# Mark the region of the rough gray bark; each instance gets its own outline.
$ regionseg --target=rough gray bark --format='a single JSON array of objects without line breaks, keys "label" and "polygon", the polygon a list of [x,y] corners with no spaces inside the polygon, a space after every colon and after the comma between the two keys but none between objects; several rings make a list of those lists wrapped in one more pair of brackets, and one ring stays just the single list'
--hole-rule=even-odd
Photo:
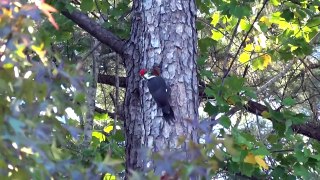
[{"label": "rough gray bark", "polygon": [[[127,44],[124,56],[125,58],[127,74],[127,88],[125,102],[125,112],[126,116],[125,121],[126,143],[126,164],[127,170],[133,169],[142,171],[146,169],[146,165],[149,161],[146,157],[145,152],[140,152],[140,148],[147,147],[155,151],[167,149],[173,150],[178,149],[186,151],[186,143],[179,146],[177,141],[180,136],[196,141],[197,136],[190,122],[198,119],[198,84],[196,70],[196,46],[197,36],[195,27],[196,9],[194,0],[165,0],[161,1],[151,0],[139,1],[141,0],[135,0],[133,4],[131,37]],[[162,76],[171,88],[171,104],[175,113],[176,121],[175,126],[170,126],[164,122],[161,111],[152,99],[145,82],[144,83],[138,73],[141,68],[151,68],[155,65],[161,65],[162,72]]]}]

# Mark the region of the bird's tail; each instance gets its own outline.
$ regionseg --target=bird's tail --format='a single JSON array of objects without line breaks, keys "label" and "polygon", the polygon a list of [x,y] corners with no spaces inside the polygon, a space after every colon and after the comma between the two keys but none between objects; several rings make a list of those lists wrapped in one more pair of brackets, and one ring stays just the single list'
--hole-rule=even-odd
[{"label": "bird's tail", "polygon": [[174,113],[170,105],[166,105],[168,106],[164,106],[162,109],[163,116],[165,121],[169,124],[173,123],[175,119]]}]

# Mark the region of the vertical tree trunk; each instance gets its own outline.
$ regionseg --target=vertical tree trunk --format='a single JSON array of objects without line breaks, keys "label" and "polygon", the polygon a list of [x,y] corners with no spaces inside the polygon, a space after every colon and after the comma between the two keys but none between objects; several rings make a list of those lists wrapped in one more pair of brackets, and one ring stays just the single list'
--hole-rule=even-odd
[{"label": "vertical tree trunk", "polygon": [[[183,136],[196,142],[197,137],[190,122],[198,119],[198,87],[196,69],[196,46],[197,36],[195,27],[196,9],[194,0],[134,0],[133,5],[131,37],[127,44],[125,58],[127,74],[127,88],[125,102],[125,110],[126,118],[125,122],[126,138],[126,165],[127,171],[133,169],[142,171],[146,169],[146,165],[149,161],[144,152],[139,148],[147,147],[155,151],[167,149],[173,150],[178,149],[186,151],[186,143],[182,145],[178,146],[178,137]],[[152,99],[145,82],[144,83],[138,73],[141,68],[151,68],[155,65],[161,65],[162,72],[162,76],[171,88],[171,104],[175,114],[176,120],[175,124],[170,126],[164,122],[161,111]]]},{"label": "vertical tree trunk", "polygon": [[92,61],[91,76],[92,78],[89,83],[89,87],[87,87],[87,111],[85,115],[84,130],[84,139],[82,143],[82,147],[83,149],[88,148],[92,139],[92,133],[94,120],[95,102],[96,97],[97,83],[99,67],[98,63],[99,63],[97,60],[99,56],[99,51],[96,50],[96,48],[101,45],[100,44],[97,40],[94,40],[93,47],[93,49],[88,53],[91,54],[92,52]]}]

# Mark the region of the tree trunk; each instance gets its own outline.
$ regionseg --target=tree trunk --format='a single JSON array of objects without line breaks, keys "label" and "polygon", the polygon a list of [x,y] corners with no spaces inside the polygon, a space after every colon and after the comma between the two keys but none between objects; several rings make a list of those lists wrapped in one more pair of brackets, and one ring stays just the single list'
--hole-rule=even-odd
[{"label": "tree trunk", "polygon": [[[130,169],[142,171],[146,170],[149,161],[145,152],[140,148],[147,148],[157,152],[166,149],[172,151],[176,149],[187,152],[187,142],[178,146],[178,138],[182,136],[196,143],[197,135],[190,122],[198,120],[198,85],[196,67],[196,49],[197,35],[195,25],[196,9],[194,0],[165,0],[161,1],[149,0],[142,1],[138,0],[133,0],[131,37],[127,43],[124,56],[126,64],[127,77],[127,88],[125,102],[125,106],[126,156],[126,168],[128,173]],[[160,65],[162,72],[162,76],[171,88],[171,105],[174,111],[176,119],[174,125],[171,126],[164,122],[161,111],[152,98],[144,81],[139,76],[139,70],[143,68],[151,68],[155,65]]]},{"label": "tree trunk", "polygon": [[[89,83],[89,87],[87,87],[87,97],[86,95],[87,101],[87,110],[85,114],[84,131],[84,138],[82,144],[82,148],[84,149],[88,148],[92,139],[92,134],[94,119],[95,104],[96,92],[97,88],[98,70],[99,66],[97,61],[99,54],[100,53],[96,50],[99,45],[100,47],[100,43],[96,40],[94,40],[93,47],[89,54],[93,53],[92,54],[92,62],[90,73],[92,78]],[[91,64],[91,62],[88,62],[88,64]]]}]

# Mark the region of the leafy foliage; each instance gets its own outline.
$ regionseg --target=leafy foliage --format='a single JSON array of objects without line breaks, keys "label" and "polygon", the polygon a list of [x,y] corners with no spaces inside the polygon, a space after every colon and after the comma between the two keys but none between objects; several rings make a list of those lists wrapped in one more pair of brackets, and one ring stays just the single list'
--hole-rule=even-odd
[{"label": "leafy foliage", "polygon": [[[1,100],[0,104],[1,142],[1,154],[0,158],[1,170],[0,176],[3,180],[8,177],[12,179],[45,179],[49,177],[58,178],[68,177],[74,179],[81,177],[89,178],[105,172],[115,173],[114,166],[122,167],[121,162],[114,159],[110,161],[110,155],[104,155],[106,150],[110,143],[100,143],[96,146],[93,139],[92,147],[85,149],[81,148],[82,131],[76,119],[70,115],[69,110],[76,112],[78,117],[83,116],[86,110],[85,101],[85,77],[81,71],[81,64],[58,58],[62,55],[52,50],[53,39],[44,29],[57,25],[49,12],[55,12],[54,8],[47,4],[43,3],[39,5],[13,3],[8,1],[7,3],[1,2],[0,22],[1,36],[0,89]],[[50,24],[46,24],[36,31],[37,25],[42,18],[42,12],[49,17]],[[119,155],[115,156],[120,160],[123,156],[123,150],[119,149]],[[62,21],[57,17],[58,24]],[[67,29],[66,25],[61,29]],[[56,30],[52,30],[57,36]],[[119,136],[118,132],[113,136]]]}]

